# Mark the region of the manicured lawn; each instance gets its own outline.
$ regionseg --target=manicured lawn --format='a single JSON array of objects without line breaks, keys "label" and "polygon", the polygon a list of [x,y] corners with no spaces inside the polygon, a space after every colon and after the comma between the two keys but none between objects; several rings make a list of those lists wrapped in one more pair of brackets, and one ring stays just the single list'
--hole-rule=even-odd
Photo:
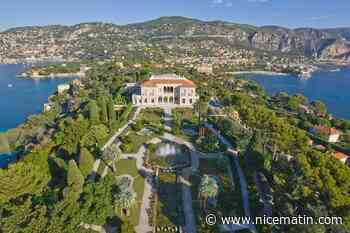
[{"label": "manicured lawn", "polygon": [[194,111],[192,108],[177,108],[173,110],[173,115],[177,114],[183,121],[193,122],[196,121],[197,117],[195,116]]},{"label": "manicured lawn", "polygon": [[123,152],[126,153],[136,153],[140,149],[141,145],[152,139],[155,135],[153,132],[151,135],[140,135],[135,132],[136,131],[130,130],[127,134],[122,136],[121,140],[123,143],[120,147]]},{"label": "manicured lawn", "polygon": [[164,114],[163,109],[159,108],[145,108],[147,109],[142,109],[138,118],[139,119],[145,124],[149,124],[149,123],[158,125],[162,124],[162,118]]},{"label": "manicured lawn", "polygon": [[115,175],[119,176],[124,174],[128,174],[132,176],[133,177],[135,177],[139,175],[139,173],[136,166],[136,161],[133,159],[123,159],[116,162],[116,171]]},{"label": "manicured lawn", "polygon": [[123,220],[129,219],[134,226],[138,225],[140,213],[140,209],[142,201],[144,189],[144,184],[145,180],[144,179],[139,173],[136,166],[136,160],[132,159],[124,159],[116,162],[116,170],[115,176],[119,176],[127,174],[133,177],[134,179],[133,188],[136,193],[137,193],[137,204],[131,209],[130,216],[128,217],[122,216],[117,212],[118,217],[122,219]]}]

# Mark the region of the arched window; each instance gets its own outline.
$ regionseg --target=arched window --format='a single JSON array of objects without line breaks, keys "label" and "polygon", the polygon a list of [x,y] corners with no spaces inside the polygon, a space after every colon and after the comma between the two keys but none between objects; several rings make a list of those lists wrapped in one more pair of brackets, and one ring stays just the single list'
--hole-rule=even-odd
[{"label": "arched window", "polygon": [[170,97],[169,99],[169,103],[173,103],[174,100],[173,97]]},{"label": "arched window", "polygon": [[162,97],[159,97],[158,99],[158,103],[162,103],[163,102]]},{"label": "arched window", "polygon": [[164,103],[167,103],[168,102],[168,98],[166,97],[164,97]]}]

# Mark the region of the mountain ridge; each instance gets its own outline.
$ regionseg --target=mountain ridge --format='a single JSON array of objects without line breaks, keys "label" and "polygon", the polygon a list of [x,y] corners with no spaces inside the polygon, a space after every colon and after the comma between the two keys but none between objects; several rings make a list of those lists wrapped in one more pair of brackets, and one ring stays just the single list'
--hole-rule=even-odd
[{"label": "mountain ridge", "polygon": [[[257,27],[253,25],[236,23],[218,20],[210,21],[205,21],[197,19],[179,16],[167,16],[143,22],[121,25],[111,23],[99,22],[94,22],[82,23],[70,26],[60,25],[36,26],[32,26],[12,28],[0,33],[0,59],[15,58],[24,58],[19,51],[11,51],[20,47],[25,47],[25,53],[37,53],[35,48],[50,56],[61,56],[66,59],[69,58],[81,58],[78,53],[85,54],[89,54],[87,58],[95,56],[89,52],[89,46],[93,46],[102,51],[113,50],[112,46],[107,45],[108,41],[113,44],[119,41],[134,40],[135,43],[141,42],[145,42],[151,39],[174,38],[180,38],[185,39],[198,37],[210,39],[217,37],[222,39],[232,47],[245,47],[251,49],[256,49],[268,52],[295,53],[309,57],[350,61],[350,27],[328,28],[323,29],[311,28],[300,28],[292,29],[284,27],[271,25]],[[53,52],[50,46],[60,46],[59,52]]]}]

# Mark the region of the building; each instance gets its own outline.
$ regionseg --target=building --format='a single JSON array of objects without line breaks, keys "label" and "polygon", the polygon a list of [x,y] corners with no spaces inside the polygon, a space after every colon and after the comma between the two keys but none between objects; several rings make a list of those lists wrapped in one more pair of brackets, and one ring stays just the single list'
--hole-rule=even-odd
[{"label": "building", "polygon": [[213,66],[210,64],[200,64],[202,65],[198,65],[197,68],[197,72],[205,74],[209,74],[208,75],[213,73]]},{"label": "building", "polygon": [[180,106],[184,107],[188,106],[190,107],[197,101],[198,97],[196,94],[196,85],[191,81],[183,77],[173,74],[164,74],[162,75],[156,75],[138,85],[135,89],[132,96],[132,100],[134,105],[141,106]]},{"label": "building", "polygon": [[338,152],[335,152],[332,154],[334,158],[338,159],[341,163],[345,164],[349,163],[349,161],[350,157],[347,155],[341,152],[337,151]]},{"label": "building", "polygon": [[45,112],[49,112],[52,108],[53,107],[51,103],[47,103],[43,104],[43,111]]},{"label": "building", "polygon": [[312,134],[313,133],[321,135],[326,137],[327,141],[331,143],[335,143],[338,142],[341,134],[337,129],[326,126],[318,125],[311,130]]},{"label": "building", "polygon": [[70,84],[61,84],[57,86],[57,90],[58,94],[60,94],[64,93],[64,92],[69,90],[70,88]]}]

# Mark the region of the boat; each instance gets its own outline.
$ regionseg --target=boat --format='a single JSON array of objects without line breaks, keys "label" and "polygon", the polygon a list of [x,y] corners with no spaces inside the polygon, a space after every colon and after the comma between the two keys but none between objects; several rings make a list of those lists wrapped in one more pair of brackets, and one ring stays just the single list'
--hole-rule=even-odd
[{"label": "boat", "polygon": [[13,87],[13,84],[8,84],[9,89],[10,88]]},{"label": "boat", "polygon": [[305,71],[301,71],[299,75],[298,74],[299,78],[303,79],[307,79],[312,77],[312,71],[308,70],[303,70]]},{"label": "boat", "polygon": [[339,68],[335,69],[330,70],[330,72],[338,72],[342,70]]}]

